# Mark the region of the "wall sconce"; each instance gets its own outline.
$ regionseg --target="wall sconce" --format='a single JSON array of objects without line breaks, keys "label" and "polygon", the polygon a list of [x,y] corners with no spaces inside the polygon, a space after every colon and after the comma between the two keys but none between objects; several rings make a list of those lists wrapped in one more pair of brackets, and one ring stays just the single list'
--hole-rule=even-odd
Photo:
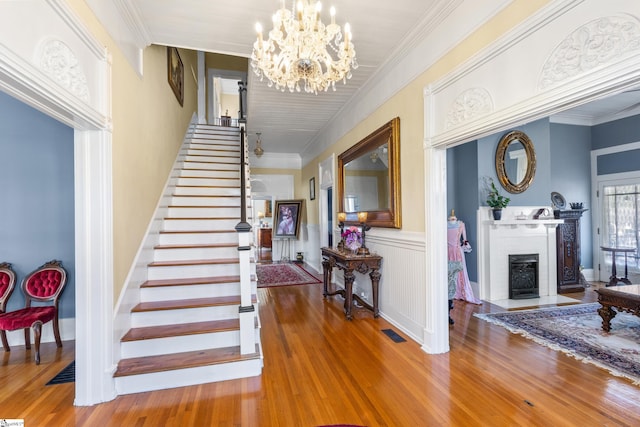
[{"label": "wall sconce", "polygon": [[344,240],[343,236],[344,230],[344,223],[346,220],[346,213],[344,212],[339,212],[337,215],[338,224],[340,229],[340,241],[337,246],[338,251],[343,251],[344,249]]},{"label": "wall sconce", "polygon": [[368,212],[358,212],[357,214],[358,220],[362,229],[362,246],[358,250],[358,255],[369,255],[370,253],[365,243],[365,239],[366,231],[370,230],[371,227],[366,225],[366,222],[368,218]]}]

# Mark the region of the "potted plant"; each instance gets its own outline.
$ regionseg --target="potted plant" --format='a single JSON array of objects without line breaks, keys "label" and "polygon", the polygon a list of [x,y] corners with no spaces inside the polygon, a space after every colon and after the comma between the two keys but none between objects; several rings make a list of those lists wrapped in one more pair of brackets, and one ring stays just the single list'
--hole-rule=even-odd
[{"label": "potted plant", "polygon": [[501,220],[502,209],[507,207],[508,203],[510,202],[510,198],[501,195],[497,189],[493,180],[491,180],[488,196],[486,201],[488,206],[492,207],[492,211],[494,220]]}]

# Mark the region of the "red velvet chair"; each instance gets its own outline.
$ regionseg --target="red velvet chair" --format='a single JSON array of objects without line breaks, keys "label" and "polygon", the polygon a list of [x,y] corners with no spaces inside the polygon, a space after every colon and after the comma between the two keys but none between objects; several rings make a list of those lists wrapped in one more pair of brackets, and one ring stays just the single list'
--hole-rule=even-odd
[{"label": "red velvet chair", "polygon": [[[58,316],[59,298],[65,287],[67,279],[67,275],[60,261],[54,260],[45,264],[26,276],[22,282],[22,289],[26,298],[25,308],[0,314],[0,331],[9,331],[24,329],[25,333],[25,347],[30,350],[30,328],[34,329],[35,357],[36,364],[40,363],[40,351],[41,329],[43,324],[53,320],[53,330],[57,346],[62,348],[62,342],[60,337]],[[46,302],[53,303],[53,305],[40,305],[32,306],[32,302]],[[10,351],[9,345],[2,342],[6,351]]]},{"label": "red velvet chair", "polygon": [[[16,275],[10,263],[0,263],[0,315],[5,312],[7,303],[15,287]],[[5,331],[0,329],[0,335],[5,351],[9,351],[9,347]]]}]

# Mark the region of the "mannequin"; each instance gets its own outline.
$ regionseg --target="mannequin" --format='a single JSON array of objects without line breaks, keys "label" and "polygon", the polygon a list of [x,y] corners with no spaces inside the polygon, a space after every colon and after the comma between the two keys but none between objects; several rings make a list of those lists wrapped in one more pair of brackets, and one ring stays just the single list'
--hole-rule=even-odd
[{"label": "mannequin", "polygon": [[447,223],[447,238],[448,242],[447,249],[449,261],[459,261],[462,265],[462,271],[458,272],[456,279],[456,289],[454,298],[476,304],[481,304],[480,300],[474,296],[468,275],[465,258],[462,245],[468,244],[466,236],[466,228],[464,223],[456,218],[454,210],[452,210]]}]

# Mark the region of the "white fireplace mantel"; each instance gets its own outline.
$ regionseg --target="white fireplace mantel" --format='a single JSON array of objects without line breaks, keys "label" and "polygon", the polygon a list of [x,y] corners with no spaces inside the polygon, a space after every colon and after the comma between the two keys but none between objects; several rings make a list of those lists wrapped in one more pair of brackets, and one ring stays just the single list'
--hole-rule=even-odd
[{"label": "white fireplace mantel", "polygon": [[541,208],[547,208],[551,212],[551,208],[547,206],[516,206],[503,209],[501,220],[492,220],[491,207],[480,207],[477,213],[478,239],[478,278],[480,294],[480,298],[487,301],[509,300],[509,255],[539,254],[538,266],[539,290],[540,297],[557,295],[556,228],[563,220],[549,218],[539,219],[533,219],[533,214]]}]

